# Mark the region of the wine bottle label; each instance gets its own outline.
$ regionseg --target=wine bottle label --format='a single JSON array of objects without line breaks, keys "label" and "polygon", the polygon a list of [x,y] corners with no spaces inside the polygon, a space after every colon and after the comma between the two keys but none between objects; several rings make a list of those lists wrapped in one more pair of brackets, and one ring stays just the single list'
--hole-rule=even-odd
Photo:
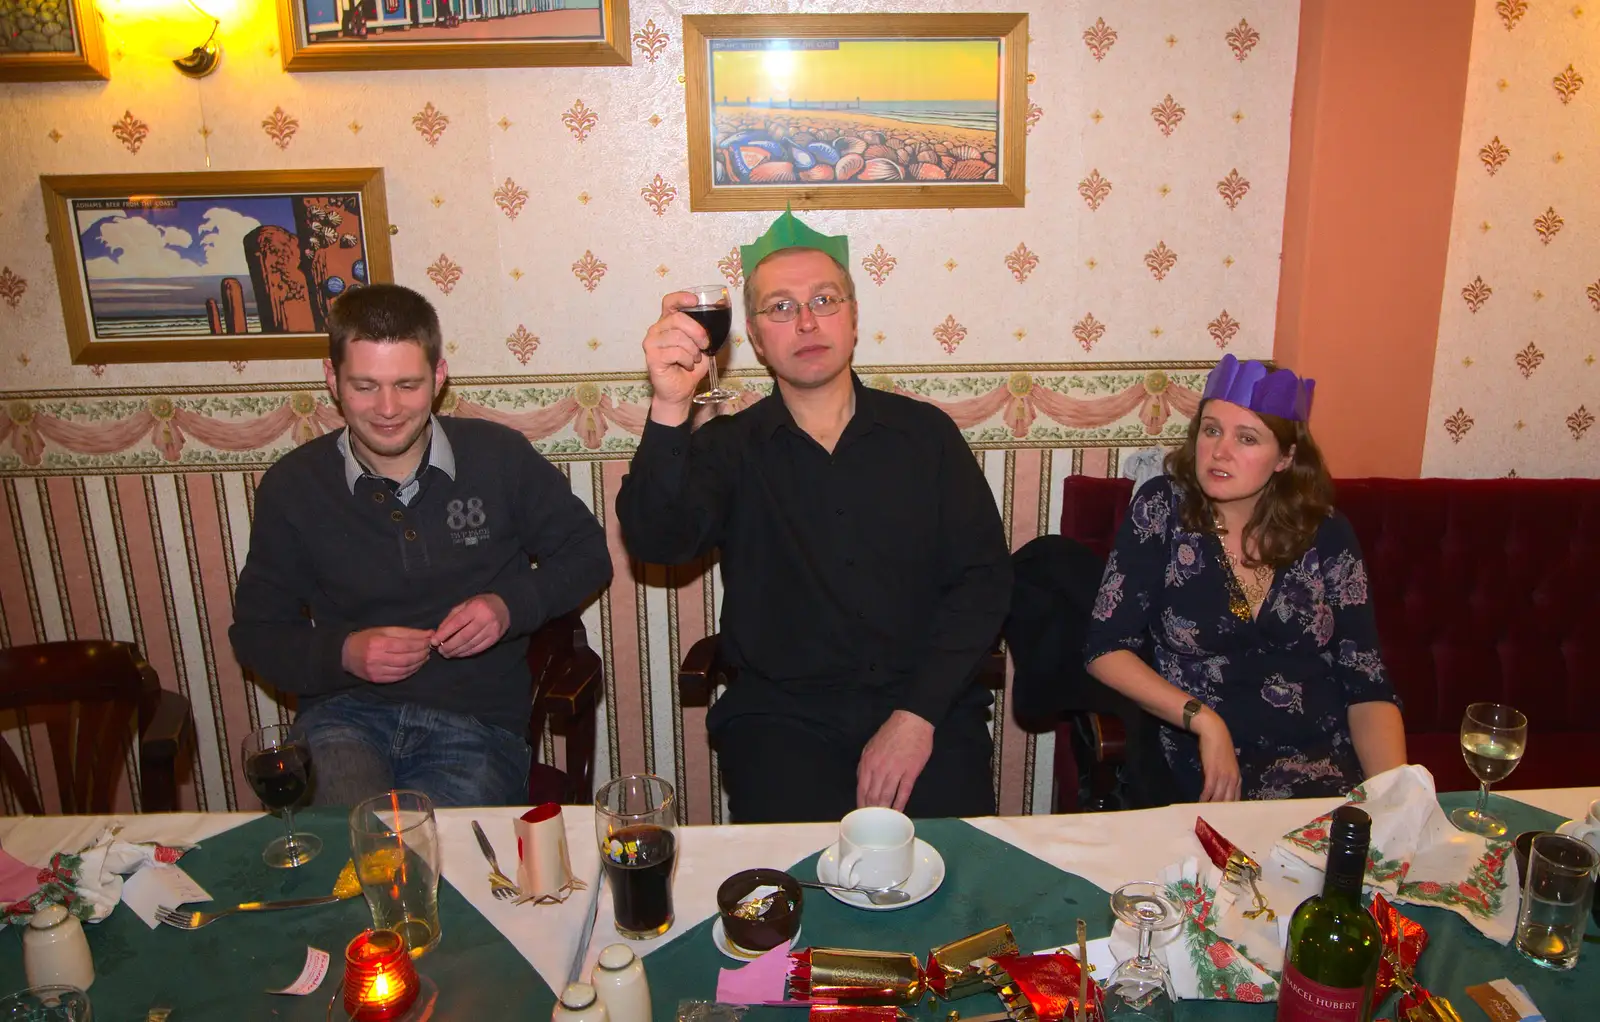
[{"label": "wine bottle label", "polygon": [[1333,987],[1307,978],[1291,963],[1286,961],[1279,995],[1276,1022],[1366,1022],[1365,1012],[1367,990],[1363,987]]}]

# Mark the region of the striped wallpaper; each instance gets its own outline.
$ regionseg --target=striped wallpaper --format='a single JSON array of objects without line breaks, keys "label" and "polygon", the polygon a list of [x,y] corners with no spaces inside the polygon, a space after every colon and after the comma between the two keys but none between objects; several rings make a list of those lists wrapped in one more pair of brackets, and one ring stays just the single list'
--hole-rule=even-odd
[{"label": "striped wallpaper", "polygon": [[[258,470],[173,464],[163,470],[29,471],[14,462],[0,467],[0,645],[105,637],[135,642],[166,684],[189,698],[197,725],[196,760],[181,799],[186,807],[214,811],[255,807],[237,756],[240,739],[253,728],[292,716],[271,692],[247,680],[228,646],[233,587],[247,552]],[[577,494],[605,524],[615,568],[614,582],[583,612],[591,640],[603,656],[605,674],[595,775],[648,770],[675,780],[689,823],[722,820],[723,804],[705,737],[704,709],[682,709],[674,682],[681,655],[715,622],[721,591],[716,568],[643,566],[626,558],[613,511],[615,495],[627,470],[625,452],[596,453],[592,460],[557,458]],[[1012,548],[1058,528],[1062,479],[1069,474],[1116,475],[1125,458],[1158,438],[1124,446],[1100,438],[1056,444],[1025,438],[975,444],[975,453],[1001,510]],[[1053,736],[1024,734],[1010,719],[1004,693],[997,695],[994,772],[1002,814],[1048,812],[1052,801]],[[17,728],[15,719],[5,737],[19,752],[49,805],[58,805],[41,726]],[[548,736],[537,752],[547,761],[559,750]],[[1167,422],[1158,439],[1170,441],[1183,423]],[[121,807],[134,808],[132,792],[123,792]]]}]

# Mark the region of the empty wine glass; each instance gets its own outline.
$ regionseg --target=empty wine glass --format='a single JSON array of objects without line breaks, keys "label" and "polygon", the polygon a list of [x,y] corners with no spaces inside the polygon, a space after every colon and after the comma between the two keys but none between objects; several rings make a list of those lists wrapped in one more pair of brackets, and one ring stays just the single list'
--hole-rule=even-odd
[{"label": "empty wine glass", "polygon": [[1184,916],[1183,906],[1168,896],[1161,885],[1150,882],[1131,882],[1121,886],[1111,895],[1111,909],[1118,919],[1138,931],[1137,955],[1119,964],[1105,985],[1106,1022],[1174,1022],[1176,997],[1168,970],[1151,952],[1153,932],[1179,926]]},{"label": "empty wine glass", "polygon": [[697,404],[719,404],[736,399],[736,391],[718,385],[717,354],[728,338],[732,322],[732,309],[727,287],[723,285],[695,285],[681,289],[695,297],[695,304],[681,310],[701,325],[707,333],[708,347],[703,350],[709,359],[708,381],[709,390],[695,395],[692,400]]},{"label": "empty wine glass", "polygon": [[253,732],[242,740],[242,751],[246,778],[261,802],[270,810],[282,810],[287,834],[269,841],[262,854],[267,865],[276,868],[294,868],[308,863],[322,850],[322,842],[315,834],[294,832],[293,807],[307,792],[310,781],[311,752],[305,741],[293,735],[287,725],[269,725]]},{"label": "empty wine glass", "polygon": [[1487,837],[1503,837],[1507,832],[1506,823],[1486,811],[1490,784],[1504,779],[1514,770],[1524,752],[1527,732],[1527,719],[1520,711],[1503,704],[1483,702],[1468,705],[1460,727],[1460,739],[1463,755],[1468,766],[1480,782],[1479,796],[1475,808],[1460,807],[1452,811],[1449,818],[1458,829]]}]

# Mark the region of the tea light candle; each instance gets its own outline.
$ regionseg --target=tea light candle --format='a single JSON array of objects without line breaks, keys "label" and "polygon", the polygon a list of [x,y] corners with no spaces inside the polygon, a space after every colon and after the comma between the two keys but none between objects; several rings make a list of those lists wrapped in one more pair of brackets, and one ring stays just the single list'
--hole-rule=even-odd
[{"label": "tea light candle", "polygon": [[419,981],[404,939],[393,930],[368,930],[357,936],[348,946],[345,954],[344,1005],[346,1013],[356,1022],[385,1022],[403,1015],[418,998]]}]

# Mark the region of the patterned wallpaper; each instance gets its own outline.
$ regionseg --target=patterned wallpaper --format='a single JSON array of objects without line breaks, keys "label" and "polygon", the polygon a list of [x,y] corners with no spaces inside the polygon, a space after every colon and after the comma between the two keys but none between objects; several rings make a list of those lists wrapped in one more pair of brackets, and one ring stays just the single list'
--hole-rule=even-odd
[{"label": "patterned wallpaper", "polygon": [[[563,467],[576,493],[609,524],[616,578],[584,616],[607,669],[596,773],[648,768],[676,778],[691,820],[717,819],[721,798],[700,712],[675,704],[677,659],[717,616],[718,572],[701,564],[666,572],[629,564],[608,512],[648,406],[638,342],[671,286],[738,276],[732,252],[764,229],[772,214],[688,212],[680,12],[798,12],[797,2],[632,2],[632,68],[283,74],[271,4],[235,0],[220,32],[226,55],[216,75],[194,84],[165,65],[185,47],[177,30],[158,41],[125,10],[165,0],[105,0],[112,82],[8,85],[0,101],[0,524],[0,643],[106,636],[139,642],[167,685],[189,695],[200,731],[196,783],[185,802],[210,809],[249,805],[232,753],[242,732],[286,712],[267,692],[245,683],[226,641],[234,579],[247,549],[258,473],[291,445],[340,424],[313,362],[69,365],[37,183],[39,174],[378,166],[386,168],[396,275],[439,305],[454,381],[444,411],[507,421]],[[1016,546],[1057,528],[1063,477],[1142,472],[1185,427],[1204,369],[1224,348],[1245,357],[1271,354],[1298,24],[1298,5],[1263,1],[1040,3],[1030,13],[1030,191],[1025,210],[824,211],[807,217],[823,231],[849,233],[862,302],[860,363],[869,382],[937,402],[964,428]],[[1003,812],[1048,811],[1054,736],[1023,734],[1006,715],[1001,693],[994,770]],[[1005,11],[1021,7],[1006,0],[818,0],[805,11]],[[743,343],[733,345],[733,380],[753,399],[769,385]],[[51,768],[27,730],[5,734],[42,782]]]},{"label": "patterned wallpaper", "polygon": [[[424,291],[441,307],[456,375],[618,372],[640,367],[639,340],[671,286],[738,276],[729,254],[763,230],[771,213],[689,213],[679,3],[633,2],[634,65],[630,68],[299,74],[281,72],[272,3],[238,4],[220,32],[225,54],[218,72],[196,84],[166,66],[167,52],[115,0],[107,0],[112,82],[12,85],[0,97],[7,140],[0,161],[0,349],[5,389],[315,381],[313,363],[72,366],[68,363],[36,177],[49,173],[228,170],[378,165],[386,168],[397,278]],[[863,362],[913,364],[1215,358],[1221,346],[1245,355],[1268,355],[1275,310],[1298,6],[1264,1],[1203,3],[1104,2],[1036,4],[1031,12],[1030,196],[1025,210],[824,211],[811,218],[822,230],[850,233],[862,303]],[[1011,0],[834,1],[803,4],[807,12],[1015,10]],[[801,3],[715,1],[690,6],[697,12],[799,11]],[[747,346],[738,346],[732,364],[755,365]]]},{"label": "patterned wallpaper", "polygon": [[1600,230],[1600,36],[1600,9],[1580,3],[1531,0],[1478,0],[1452,227],[1423,465],[1427,476],[1591,476],[1600,462]]}]

